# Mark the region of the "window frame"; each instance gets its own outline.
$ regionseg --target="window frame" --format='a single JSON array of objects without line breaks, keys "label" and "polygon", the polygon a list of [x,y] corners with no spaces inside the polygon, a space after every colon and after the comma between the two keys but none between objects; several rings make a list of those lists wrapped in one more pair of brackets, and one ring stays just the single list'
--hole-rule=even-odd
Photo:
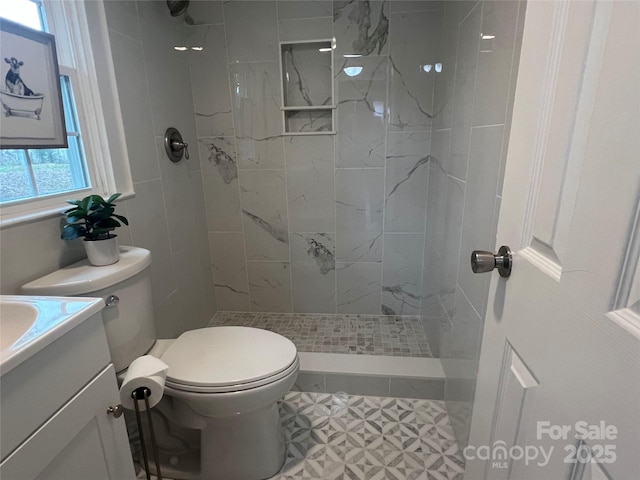
[{"label": "window frame", "polygon": [[113,63],[111,54],[106,17],[102,1],[44,0],[41,4],[50,33],[55,36],[60,74],[69,76],[75,101],[84,154],[91,187],[10,202],[0,207],[0,228],[8,226],[56,216],[68,208],[67,199],[83,197],[90,194],[108,196],[119,191],[123,194],[120,200],[132,197],[134,194],[118,97]]}]

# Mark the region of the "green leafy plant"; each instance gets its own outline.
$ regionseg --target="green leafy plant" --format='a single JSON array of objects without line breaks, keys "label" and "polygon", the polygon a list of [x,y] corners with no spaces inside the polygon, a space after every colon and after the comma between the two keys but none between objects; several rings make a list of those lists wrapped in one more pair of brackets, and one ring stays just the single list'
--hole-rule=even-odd
[{"label": "green leafy plant", "polygon": [[106,200],[102,197],[98,195],[90,195],[80,200],[70,200],[66,202],[75,206],[65,212],[67,223],[63,228],[61,234],[61,239],[66,240],[71,240],[82,237],[86,240],[93,241],[107,239],[112,237],[111,232],[123,224],[128,225],[128,221],[126,217],[114,213],[115,209],[114,201],[122,195],[119,193],[115,193]]}]

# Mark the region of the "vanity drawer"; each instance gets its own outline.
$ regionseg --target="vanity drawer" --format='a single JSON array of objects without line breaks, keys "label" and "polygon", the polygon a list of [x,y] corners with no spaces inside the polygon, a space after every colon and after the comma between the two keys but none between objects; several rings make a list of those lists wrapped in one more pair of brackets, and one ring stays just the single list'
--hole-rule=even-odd
[{"label": "vanity drawer", "polygon": [[6,374],[2,376],[0,394],[0,409],[2,413],[2,422],[0,422],[0,436],[3,440],[0,444],[1,460],[7,456],[110,363],[110,356],[101,313],[97,313]]}]

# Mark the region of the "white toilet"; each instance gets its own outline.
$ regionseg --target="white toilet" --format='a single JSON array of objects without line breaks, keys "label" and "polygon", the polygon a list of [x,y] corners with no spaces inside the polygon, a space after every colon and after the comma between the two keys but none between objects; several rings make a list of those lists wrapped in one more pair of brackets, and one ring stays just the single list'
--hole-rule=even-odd
[{"label": "white toilet", "polygon": [[[265,330],[243,327],[210,327],[185,332],[175,340],[156,340],[149,269],[152,254],[147,250],[134,247],[121,247],[121,260],[110,266],[96,267],[83,260],[24,285],[21,293],[33,295],[78,296],[103,297],[106,304],[103,315],[113,363],[121,380],[130,363],[140,355],[150,354],[158,357],[169,366],[164,397],[153,412],[162,418],[161,425],[154,425],[159,445],[185,444],[169,457],[168,471],[163,471],[163,476],[212,480],[260,480],[274,475],[285,461],[286,447],[277,404],[294,383],[300,366],[296,346],[285,337]],[[199,432],[199,470],[193,463],[194,455],[188,451],[189,433]]]}]

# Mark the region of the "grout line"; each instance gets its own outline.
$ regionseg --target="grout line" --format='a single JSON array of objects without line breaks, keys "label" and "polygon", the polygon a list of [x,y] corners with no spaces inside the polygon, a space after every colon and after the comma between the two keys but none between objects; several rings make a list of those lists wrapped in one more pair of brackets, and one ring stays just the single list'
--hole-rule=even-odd
[{"label": "grout line", "polygon": [[338,170],[385,170],[385,166],[375,167],[337,167],[336,165],[335,169]]},{"label": "grout line", "polygon": [[386,83],[385,102],[386,108],[384,126],[384,164],[383,187],[383,194],[382,203],[383,209],[381,245],[382,250],[381,255],[380,290],[380,300],[378,310],[382,312],[384,293],[383,287],[384,283],[384,278],[385,264],[384,264],[386,236],[385,232],[386,228],[387,206],[387,183],[388,161],[388,152],[389,144],[388,139],[389,107],[390,74],[391,54],[391,34],[389,36],[386,59]]},{"label": "grout line", "polygon": [[[227,66],[231,65],[244,64],[278,64],[278,60],[274,60],[247,60],[227,61]],[[239,1],[246,1],[244,0],[236,0]]]},{"label": "grout line", "polygon": [[455,176],[450,174],[446,174],[447,177],[456,181],[460,183],[465,186],[466,186],[467,182],[466,181],[459,178]]},{"label": "grout line", "polygon": [[[420,297],[419,308],[418,312],[422,317],[423,305],[424,281],[425,267],[427,230],[429,199],[429,186],[431,161],[427,162],[426,183],[426,198],[424,204],[424,223],[422,251],[421,266],[419,283],[420,281],[420,286],[418,294]],[[429,145],[429,151],[428,155],[431,155],[432,148],[431,146],[432,142],[430,140]]]},{"label": "grout line", "polygon": [[418,134],[422,133],[431,134],[431,130],[400,130],[396,131],[388,131],[387,134],[391,136],[400,135],[406,135],[411,136],[414,134]]},{"label": "grout line", "polygon": [[[246,261],[247,264],[252,263],[290,263],[290,260],[275,260],[261,259],[259,260],[251,259]],[[293,312],[285,312],[288,313],[295,313]],[[285,313],[283,312],[278,312],[281,313]]]},{"label": "grout line", "polygon": [[[333,251],[334,261],[334,288],[333,297],[334,301],[332,306],[334,314],[338,314],[338,298],[339,294],[338,289],[338,277],[339,273],[337,267],[338,263],[337,259],[338,233],[337,206],[337,174],[338,170],[336,157],[339,131],[338,107],[333,112],[333,129],[336,133],[332,138],[333,174],[333,212],[334,228],[335,232],[334,237],[334,247]],[[337,106],[339,94],[339,89],[336,84],[337,80],[335,76],[336,57],[332,53],[332,62],[331,69],[332,103]],[[332,16],[331,27],[331,37],[335,40],[335,23]],[[326,378],[325,380],[325,392],[326,390]],[[333,12],[333,3],[332,5],[332,14]]]},{"label": "grout line", "polygon": [[333,17],[330,15],[325,15],[321,16],[305,17],[283,18],[279,18],[278,16],[278,23],[282,21],[286,22],[291,21],[313,20],[322,19],[332,19],[332,24],[333,22]]},{"label": "grout line", "polygon": [[[289,303],[290,311],[294,312],[293,304],[294,298],[293,285],[293,268],[292,245],[292,233],[290,227],[289,202],[288,196],[289,190],[288,184],[286,143],[285,139],[282,140],[283,152],[283,169],[285,200],[285,209],[287,217],[287,233],[288,243],[289,265]],[[280,45],[281,40],[280,35],[279,2],[275,1],[276,13],[276,29],[278,45]],[[283,83],[282,72],[279,72],[279,79],[281,95],[283,95],[282,87]],[[279,57],[283,55],[278,46],[278,53]],[[284,100],[282,97],[280,101],[283,106]],[[295,141],[291,138],[290,143]]]},{"label": "grout line", "polygon": [[282,172],[286,170],[285,168],[277,168],[279,169],[273,168],[268,168],[270,169],[264,168],[238,168],[239,173],[240,172],[271,172],[275,171],[278,172]]},{"label": "grout line", "polygon": [[[476,125],[472,125],[470,128],[470,130],[487,128],[500,127],[504,127],[505,125],[505,123],[499,123],[497,124],[492,124]],[[475,99],[475,94],[474,97]]]}]

